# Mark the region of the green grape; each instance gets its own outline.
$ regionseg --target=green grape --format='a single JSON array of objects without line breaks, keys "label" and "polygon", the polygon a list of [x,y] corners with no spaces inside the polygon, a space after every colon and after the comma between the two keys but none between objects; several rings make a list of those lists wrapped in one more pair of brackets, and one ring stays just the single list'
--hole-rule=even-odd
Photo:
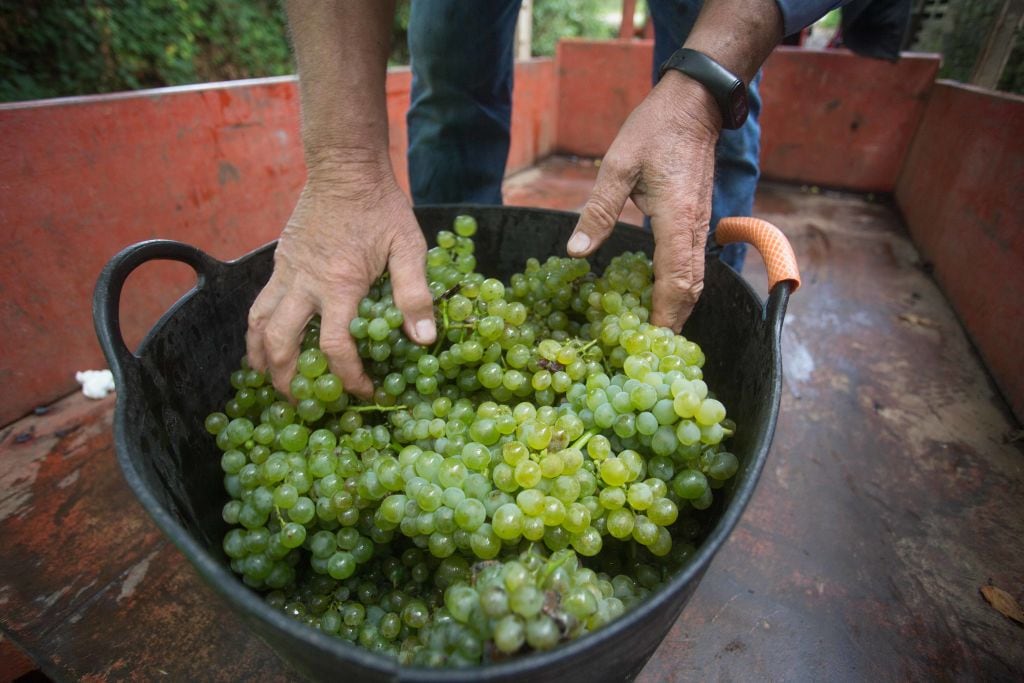
[{"label": "green grape", "polygon": [[477,371],[477,378],[481,385],[488,389],[493,389],[501,386],[504,373],[500,365],[496,363],[490,362],[480,366]]},{"label": "green grape", "polygon": [[723,451],[715,454],[712,459],[706,471],[709,476],[718,481],[725,481],[732,478],[737,472],[739,465],[738,460],[734,454]]},{"label": "green grape", "polygon": [[273,497],[273,504],[277,507],[283,510],[289,510],[297,503],[299,496],[297,489],[293,485],[285,483],[279,486],[274,490]]},{"label": "green grape", "polygon": [[705,493],[709,491],[708,482],[704,474],[699,471],[693,470],[683,470],[676,475],[672,481],[672,489],[675,494],[683,499],[692,501],[700,499]]},{"label": "green grape", "polygon": [[325,372],[328,364],[326,356],[318,349],[312,348],[304,351],[299,355],[297,363],[297,369],[302,376],[313,379],[319,376]]},{"label": "green grape", "polygon": [[212,413],[206,418],[205,425],[207,432],[213,435],[218,435],[228,426],[229,422],[227,415],[219,412]]},{"label": "green grape", "polygon": [[520,616],[528,619],[534,617],[539,614],[543,605],[544,595],[542,591],[532,584],[524,584],[515,589],[510,589],[509,600],[509,607],[511,611]]},{"label": "green grape", "polygon": [[715,445],[721,442],[724,437],[724,430],[720,424],[714,423],[714,424],[700,427],[701,435],[701,442],[708,445]]},{"label": "green grape", "polygon": [[628,487],[627,494],[627,501],[634,510],[643,511],[647,510],[653,502],[654,496],[650,486],[642,482],[632,484]]},{"label": "green grape", "polygon": [[714,399],[706,398],[701,403],[695,414],[695,418],[698,424],[702,426],[709,426],[721,422],[726,416],[726,411],[722,403]]},{"label": "green grape", "polygon": [[468,215],[458,215],[454,222],[454,229],[457,235],[468,238],[476,234],[477,228],[477,223],[476,219]]},{"label": "green grape", "polygon": [[282,543],[289,548],[295,548],[302,545],[306,537],[306,530],[303,525],[295,522],[286,523],[282,528],[281,535]]},{"label": "green grape", "polygon": [[483,524],[486,519],[486,510],[482,502],[474,498],[465,498],[455,509],[454,520],[458,527],[470,532],[476,531]]},{"label": "green grape", "polygon": [[516,496],[516,503],[526,515],[534,517],[540,516],[544,509],[545,499],[545,495],[542,491],[532,488],[525,488]]},{"label": "green grape", "polygon": [[680,444],[684,446],[690,446],[697,443],[701,440],[701,428],[693,421],[684,419],[677,424],[676,431],[676,436]]},{"label": "green grape", "polygon": [[674,412],[681,418],[693,418],[700,407],[702,403],[696,393],[690,389],[687,388],[675,394],[673,405]]},{"label": "green grape", "polygon": [[301,451],[306,445],[308,441],[309,432],[308,428],[298,424],[289,424],[281,430],[278,438],[282,447],[288,451],[293,453]]},{"label": "green grape", "polygon": [[[329,573],[331,577],[339,581],[351,577],[355,572],[357,564],[354,558],[350,552],[343,551],[339,551],[330,556],[327,567]],[[357,625],[352,623],[355,619],[354,614],[350,613],[344,617],[345,623],[349,625]]]},{"label": "green grape", "polygon": [[600,475],[602,480],[609,486],[621,486],[627,482],[629,478],[629,470],[626,464],[620,458],[614,457],[609,457],[601,462],[600,467]]},{"label": "green grape", "polygon": [[634,409],[638,411],[645,411],[653,407],[656,403],[658,399],[656,390],[648,384],[640,384],[630,392],[630,400]]},{"label": "green grape", "polygon": [[507,615],[499,620],[494,629],[494,642],[497,649],[506,654],[512,654],[520,650],[526,642],[526,631],[523,623],[519,618],[514,615]]},{"label": "green grape", "polygon": [[514,471],[515,482],[521,487],[525,489],[533,488],[540,482],[543,477],[542,469],[539,464],[531,460],[523,460],[516,465]]},{"label": "green grape", "polygon": [[654,499],[647,510],[647,514],[651,521],[661,527],[667,527],[675,523],[678,517],[678,508],[674,502],[670,499],[665,497],[660,497]]},{"label": "green grape", "polygon": [[221,460],[221,468],[227,474],[237,474],[247,463],[247,459],[244,453],[237,450],[230,450],[223,453]]},{"label": "green grape", "polygon": [[580,554],[589,557],[596,556],[601,550],[603,546],[602,536],[592,525],[580,533],[572,537],[571,543],[574,549]]},{"label": "green grape", "polygon": [[506,503],[498,508],[494,513],[492,521],[492,528],[495,534],[500,538],[504,540],[513,540],[520,537],[522,531],[524,514],[522,510],[514,503]]}]

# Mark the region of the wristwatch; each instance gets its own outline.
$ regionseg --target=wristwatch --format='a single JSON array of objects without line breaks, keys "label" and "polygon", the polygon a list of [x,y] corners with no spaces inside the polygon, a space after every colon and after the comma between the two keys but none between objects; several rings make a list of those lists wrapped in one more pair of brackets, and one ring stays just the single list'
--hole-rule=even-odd
[{"label": "wristwatch", "polygon": [[707,55],[693,49],[681,48],[662,64],[659,73],[659,79],[669,69],[675,69],[689,76],[703,85],[715,99],[721,112],[724,129],[737,129],[742,126],[748,115],[747,90],[743,81]]}]

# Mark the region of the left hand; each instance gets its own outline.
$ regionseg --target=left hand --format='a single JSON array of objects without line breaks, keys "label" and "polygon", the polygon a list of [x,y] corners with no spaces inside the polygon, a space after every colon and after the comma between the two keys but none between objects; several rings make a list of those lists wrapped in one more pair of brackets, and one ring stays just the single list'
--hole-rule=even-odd
[{"label": "left hand", "polygon": [[655,240],[654,271],[655,276],[651,323],[680,331],[698,299],[703,287],[705,248],[711,212],[715,148],[721,126],[721,116],[713,99],[703,86],[679,72],[669,71],[647,97],[629,116],[603,159],[594,188],[568,245],[569,255],[582,258],[596,250],[612,231],[628,197],[632,198],[641,211],[650,216]]}]

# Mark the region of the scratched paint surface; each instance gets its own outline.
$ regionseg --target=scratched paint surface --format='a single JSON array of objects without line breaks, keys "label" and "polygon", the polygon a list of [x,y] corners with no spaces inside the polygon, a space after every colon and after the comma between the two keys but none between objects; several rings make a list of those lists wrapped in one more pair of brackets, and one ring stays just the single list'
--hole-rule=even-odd
[{"label": "scratched paint surface", "polygon": [[[779,225],[794,243],[805,285],[793,299],[784,333],[785,388],[775,444],[753,500],[688,606],[638,680],[989,680],[1020,679],[1024,666],[1019,627],[988,606],[977,591],[989,579],[1019,599],[1024,598],[1024,455],[1019,444],[1003,443],[1014,426],[954,316],[931,279],[918,266],[916,253],[892,209],[848,195],[810,195],[790,187],[765,185],[755,212]],[[111,400],[94,403],[73,395],[47,416],[27,418],[0,433],[0,538],[0,626],[56,679],[289,680],[293,677],[267,646],[247,632],[146,518],[119,476],[109,439]],[[554,160],[508,183],[507,193],[527,202],[557,181],[566,190],[564,208],[578,208],[597,169]],[[752,255],[746,272],[757,290],[765,292],[763,265]]]}]

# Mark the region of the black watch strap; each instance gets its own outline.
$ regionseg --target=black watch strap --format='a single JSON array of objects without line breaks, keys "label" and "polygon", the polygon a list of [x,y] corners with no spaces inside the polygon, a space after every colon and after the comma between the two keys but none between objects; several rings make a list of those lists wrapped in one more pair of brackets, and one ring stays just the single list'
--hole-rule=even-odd
[{"label": "black watch strap", "polygon": [[736,129],[742,126],[748,114],[746,87],[743,81],[717,62],[701,52],[686,48],[680,48],[660,67],[659,78],[669,69],[675,69],[689,76],[703,85],[715,99],[721,112],[724,129]]}]

